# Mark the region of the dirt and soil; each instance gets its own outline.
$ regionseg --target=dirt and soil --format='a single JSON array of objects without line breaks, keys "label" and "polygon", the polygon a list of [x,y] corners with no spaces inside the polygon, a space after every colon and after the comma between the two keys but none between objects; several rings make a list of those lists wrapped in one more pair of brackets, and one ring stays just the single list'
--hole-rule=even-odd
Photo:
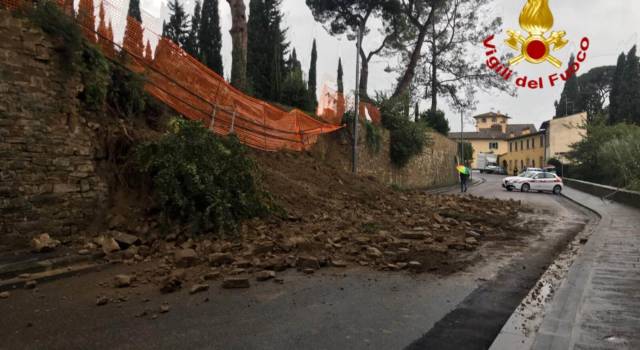
[{"label": "dirt and soil", "polygon": [[[528,210],[518,202],[468,196],[434,195],[421,191],[396,191],[368,177],[356,177],[309,153],[273,153],[251,152],[260,168],[261,181],[283,213],[266,218],[257,218],[243,223],[237,235],[221,239],[208,235],[193,235],[177,230],[161,235],[161,227],[153,216],[144,215],[148,211],[140,207],[140,201],[131,201],[129,196],[116,197],[114,207],[104,231],[91,237],[80,237],[73,243],[80,254],[87,254],[102,250],[110,261],[129,263],[147,262],[130,283],[153,283],[164,293],[210,281],[223,280],[222,286],[228,288],[247,288],[250,280],[283,282],[277,278],[277,272],[295,268],[301,273],[310,274],[323,267],[365,266],[375,270],[446,274],[460,270],[477,260],[476,248],[488,241],[520,240],[531,233],[525,229],[519,214]],[[102,286],[112,288],[114,283],[106,280]]]}]

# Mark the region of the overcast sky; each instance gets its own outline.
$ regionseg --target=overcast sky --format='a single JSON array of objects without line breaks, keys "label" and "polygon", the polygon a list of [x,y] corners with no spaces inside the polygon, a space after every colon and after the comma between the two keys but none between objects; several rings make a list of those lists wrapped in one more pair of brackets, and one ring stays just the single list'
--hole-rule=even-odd
[{"label": "overcast sky", "polygon": [[[571,53],[578,51],[580,39],[586,35],[591,42],[587,60],[580,70],[579,74],[601,65],[614,65],[620,52],[629,50],[633,44],[639,44],[640,20],[640,0],[598,0],[594,1],[574,0],[549,0],[555,19],[554,30],[565,30],[570,43],[562,50],[553,54],[566,64]],[[355,74],[355,44],[344,38],[329,36],[320,23],[316,23],[304,0],[282,0],[282,10],[285,15],[285,25],[289,28],[288,39],[296,49],[304,69],[308,71],[312,39],[316,37],[318,44],[318,75],[319,87],[324,82],[335,83],[338,57],[342,57],[345,73],[345,90],[354,90]],[[535,91],[519,89],[517,98],[498,92],[482,93],[477,96],[479,101],[477,109],[466,113],[465,131],[473,127],[469,116],[491,111],[499,111],[511,115],[513,123],[533,123],[537,126],[554,115],[553,101],[559,98],[562,88],[562,84],[553,88]],[[496,36],[496,43],[504,41],[506,29],[519,30],[518,17],[526,0],[495,0],[493,4],[495,15],[503,18],[503,28]],[[374,58],[370,71],[369,93],[392,90],[397,77],[384,71],[387,66],[394,66],[394,62],[387,58]],[[219,0],[223,42],[223,52],[225,76],[229,77],[231,68],[230,11],[226,0]],[[548,64],[533,65],[522,63],[517,66],[517,71],[530,77],[547,76],[560,70]],[[152,17],[160,17],[167,14],[162,11],[162,0],[141,0],[143,8]],[[452,130],[460,130],[460,117],[443,105]],[[365,40],[365,48],[380,45],[381,39],[374,30]],[[161,21],[143,18],[148,27],[161,32]],[[194,0],[183,0],[189,10],[193,7]],[[509,48],[501,44],[499,48],[500,52],[509,52]],[[478,53],[484,52],[482,43],[478,43]]]}]

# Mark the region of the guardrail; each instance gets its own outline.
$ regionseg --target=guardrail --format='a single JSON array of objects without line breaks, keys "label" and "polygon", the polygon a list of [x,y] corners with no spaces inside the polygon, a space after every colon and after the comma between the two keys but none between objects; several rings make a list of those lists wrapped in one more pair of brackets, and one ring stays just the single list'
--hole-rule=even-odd
[{"label": "guardrail", "polygon": [[563,178],[564,184],[575,189],[600,197],[605,197],[611,200],[638,208],[640,208],[640,192],[631,191],[614,187],[568,178]]}]

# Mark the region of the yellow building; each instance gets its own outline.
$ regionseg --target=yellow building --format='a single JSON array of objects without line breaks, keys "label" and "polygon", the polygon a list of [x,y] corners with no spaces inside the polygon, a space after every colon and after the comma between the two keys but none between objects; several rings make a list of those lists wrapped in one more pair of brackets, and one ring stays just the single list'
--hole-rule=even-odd
[{"label": "yellow building", "polygon": [[555,118],[545,123],[547,126],[549,141],[547,152],[547,159],[555,158],[560,160],[564,163],[571,162],[566,158],[566,154],[571,151],[571,146],[584,138],[585,131],[583,128],[587,121],[587,113],[580,113],[563,117]]},{"label": "yellow building", "polygon": [[506,169],[508,174],[516,174],[529,167],[536,168],[540,168],[546,166],[545,149],[546,135],[546,131],[542,131],[522,134],[518,136],[514,134],[507,140],[508,144],[508,153],[500,157],[501,165]]},{"label": "yellow building", "polygon": [[[455,141],[459,141],[461,135],[465,142],[470,142],[474,150],[472,158],[471,167],[477,170],[477,161],[479,153],[494,154],[499,157],[503,156],[509,152],[507,140],[512,136],[517,136],[536,132],[536,127],[532,124],[509,124],[509,116],[498,113],[490,112],[473,117],[476,122],[476,130],[473,132],[453,132],[449,133],[449,138]],[[469,159],[468,154],[464,158]]]}]

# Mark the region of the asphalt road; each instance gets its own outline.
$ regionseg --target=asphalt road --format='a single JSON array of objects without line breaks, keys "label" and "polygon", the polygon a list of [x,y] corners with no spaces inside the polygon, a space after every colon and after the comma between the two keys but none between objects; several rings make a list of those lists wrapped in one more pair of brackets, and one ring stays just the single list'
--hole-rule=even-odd
[{"label": "asphalt road", "polygon": [[[486,183],[469,190],[474,195],[521,199],[537,209],[535,214],[553,223],[526,243],[489,244],[480,249],[480,261],[468,270],[444,277],[427,274],[416,276],[405,274],[376,272],[363,269],[325,269],[310,277],[293,271],[283,274],[285,284],[266,283],[255,284],[248,290],[224,290],[213,284],[209,291],[192,296],[185,291],[163,296],[153,286],[140,286],[123,291],[109,290],[106,294],[112,297],[122,293],[124,301],[99,307],[95,305],[96,297],[106,292],[98,283],[111,280],[115,274],[145,267],[116,266],[94,274],[78,276],[41,285],[35,290],[16,290],[9,299],[0,301],[0,349],[259,349],[401,349],[407,347],[418,349],[464,349],[487,348],[510,314],[554,257],[554,253],[586,223],[589,218],[579,208],[561,197],[547,194],[506,192],[499,185],[500,177],[486,176]],[[165,302],[172,307],[168,313],[158,314],[159,307]],[[147,316],[136,317],[146,310]]]}]

